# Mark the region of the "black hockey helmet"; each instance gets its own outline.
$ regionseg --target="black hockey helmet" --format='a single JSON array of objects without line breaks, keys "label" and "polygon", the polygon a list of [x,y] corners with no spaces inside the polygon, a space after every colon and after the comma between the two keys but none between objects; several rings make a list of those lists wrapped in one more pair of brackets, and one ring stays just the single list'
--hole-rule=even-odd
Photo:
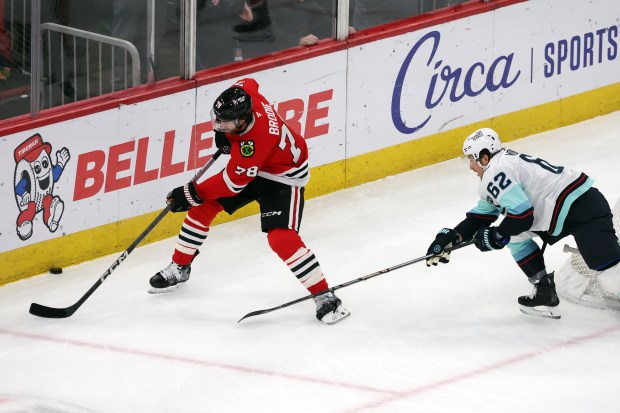
[{"label": "black hockey helmet", "polygon": [[241,88],[234,87],[226,90],[215,100],[213,107],[213,112],[218,120],[226,121],[245,120],[249,122],[251,115],[252,101],[250,96]]}]

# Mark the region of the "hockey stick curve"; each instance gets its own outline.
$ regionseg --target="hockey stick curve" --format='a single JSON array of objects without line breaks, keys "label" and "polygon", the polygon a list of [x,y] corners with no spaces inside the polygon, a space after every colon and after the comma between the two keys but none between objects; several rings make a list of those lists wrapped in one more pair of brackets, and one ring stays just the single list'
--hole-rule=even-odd
[{"label": "hockey stick curve", "polygon": [[[108,277],[127,257],[166,215],[170,210],[170,205],[167,205],[159,214],[148,226],[131,244],[113,263],[80,299],[73,305],[63,308],[50,307],[32,302],[28,313],[36,316],[46,318],[67,318],[74,314],[80,307]],[[194,177],[191,181],[196,181],[206,172],[222,153],[219,149]]]},{"label": "hockey stick curve", "polygon": [[[310,299],[337,290],[369,279],[421,261],[423,261],[434,256],[434,254],[430,254],[384,269],[335,286],[315,294],[311,294],[283,304],[267,309],[254,311],[247,314],[237,321],[238,323],[247,318],[272,312]],[[450,252],[473,244],[475,242],[473,239],[461,243],[447,250]]]}]

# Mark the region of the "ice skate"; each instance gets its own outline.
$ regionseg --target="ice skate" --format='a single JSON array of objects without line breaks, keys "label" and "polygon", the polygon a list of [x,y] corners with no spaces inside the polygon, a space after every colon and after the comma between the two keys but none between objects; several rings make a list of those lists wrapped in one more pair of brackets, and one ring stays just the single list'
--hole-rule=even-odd
[{"label": "ice skate", "polygon": [[554,275],[552,273],[546,275],[536,282],[534,284],[534,290],[530,296],[522,296],[518,298],[518,302],[520,305],[520,311],[525,314],[539,316],[548,318],[559,319],[561,316],[557,308],[560,302],[555,289],[555,284],[553,279]]},{"label": "ice skate", "polygon": [[334,324],[349,316],[350,312],[342,306],[341,300],[331,292],[314,297],[313,299],[316,305],[316,316],[318,320],[323,322],[326,324]]},{"label": "ice skate", "polygon": [[150,287],[148,292],[152,294],[158,294],[172,291],[178,288],[178,284],[185,282],[189,279],[191,271],[191,265],[182,266],[171,262],[168,266],[157,273],[150,279]]}]

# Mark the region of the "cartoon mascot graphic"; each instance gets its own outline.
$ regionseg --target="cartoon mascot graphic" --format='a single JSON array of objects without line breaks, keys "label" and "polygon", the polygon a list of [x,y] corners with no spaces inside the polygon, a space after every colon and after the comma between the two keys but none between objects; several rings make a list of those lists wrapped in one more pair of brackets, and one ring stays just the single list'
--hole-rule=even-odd
[{"label": "cartoon mascot graphic", "polygon": [[20,211],[16,223],[17,233],[21,240],[28,240],[33,235],[33,220],[38,212],[43,212],[43,221],[51,233],[55,232],[58,228],[64,209],[64,203],[61,198],[53,193],[54,183],[58,181],[70,157],[70,153],[66,147],[56,152],[56,165],[52,164],[51,158],[52,148],[50,144],[44,141],[40,134],[35,134],[17,147],[14,152],[14,158],[16,163],[15,176],[15,194],[18,207]]}]

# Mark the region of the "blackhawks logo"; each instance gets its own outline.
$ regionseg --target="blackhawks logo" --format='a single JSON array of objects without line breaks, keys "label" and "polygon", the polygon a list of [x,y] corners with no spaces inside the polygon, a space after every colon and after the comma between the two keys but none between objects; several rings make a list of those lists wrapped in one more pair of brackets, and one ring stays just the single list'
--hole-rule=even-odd
[{"label": "blackhawks logo", "polygon": [[255,149],[253,140],[249,140],[247,141],[243,141],[241,142],[240,151],[242,156],[245,157],[250,157],[254,155]]}]

